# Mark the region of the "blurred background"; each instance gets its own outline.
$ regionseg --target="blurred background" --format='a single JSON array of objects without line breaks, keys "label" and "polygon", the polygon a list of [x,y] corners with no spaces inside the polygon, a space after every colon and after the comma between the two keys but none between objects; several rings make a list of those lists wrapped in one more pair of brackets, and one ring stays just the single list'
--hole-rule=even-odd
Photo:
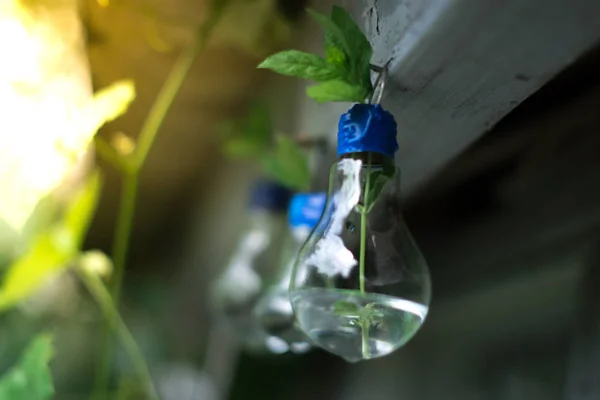
[{"label": "blurred background", "polygon": [[[141,175],[121,305],[122,316],[141,347],[163,399],[334,399],[338,400],[528,399],[600,399],[600,293],[596,287],[600,273],[600,2],[589,0],[472,1],[466,0],[357,0],[335,1],[281,0],[231,0],[180,90],[158,134]],[[305,83],[255,68],[268,55],[288,47],[322,53],[322,31],[305,13],[306,6],[328,13],[333,3],[348,8],[374,46],[373,64],[391,63],[382,105],[396,116],[400,150],[396,161],[401,169],[405,201],[404,216],[430,267],[434,296],[424,328],[405,347],[385,358],[351,365],[318,349],[303,355],[258,356],[241,351],[214,327],[208,296],[210,283],[225,266],[244,226],[248,188],[261,171],[257,164],[224,158],[216,139],[220,124],[243,115],[257,98],[267,102],[275,131],[335,141],[337,119],[350,105],[335,103],[319,105],[304,96]],[[88,150],[76,162],[46,163],[42,146],[51,147],[49,131],[66,132],[53,103],[85,105],[95,92],[125,78],[134,81],[136,96],[125,113],[100,128],[98,135],[111,143],[134,142],[152,104],[175,61],[212,8],[207,0],[21,0],[30,24],[41,23],[27,38],[47,38],[35,47],[50,49],[35,60],[47,60],[47,69],[32,73],[38,83],[54,75],[54,90],[37,103],[11,97],[12,77],[26,73],[33,60],[19,41],[8,1],[0,7],[3,61],[0,70],[0,97],[5,111],[0,122],[0,180],[5,200],[0,202],[2,265],[8,265],[20,245],[26,247],[27,235],[15,236],[10,228],[27,221],[37,203],[35,190],[61,204],[95,162],[105,175],[102,196],[84,246],[110,254],[122,183],[120,172]],[[27,302],[3,314],[0,324],[0,365],[6,371],[36,331],[52,329],[56,351],[51,365],[57,400],[88,398],[101,341],[102,318],[74,275],[67,271],[55,277]],[[115,369],[129,371],[127,355],[117,347]],[[329,170],[315,165],[320,188],[325,189]],[[89,139],[72,147],[86,150]],[[89,122],[91,132],[104,121]]]}]

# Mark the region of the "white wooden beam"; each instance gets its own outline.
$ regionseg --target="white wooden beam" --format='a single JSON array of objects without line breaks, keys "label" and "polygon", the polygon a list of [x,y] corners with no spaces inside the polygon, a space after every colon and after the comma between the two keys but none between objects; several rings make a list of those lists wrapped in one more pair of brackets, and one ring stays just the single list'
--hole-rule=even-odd
[{"label": "white wooden beam", "polygon": [[[402,169],[405,194],[410,194],[450,160],[470,145],[520,103],[600,41],[600,2],[589,0],[420,0],[348,0],[335,2],[347,7],[362,24],[374,47],[374,62],[382,64],[391,57],[390,78],[382,104],[394,114],[398,122],[400,150],[396,161]],[[334,132],[338,116],[348,105],[338,104],[320,106],[307,99],[302,109],[300,127],[305,130]]]}]

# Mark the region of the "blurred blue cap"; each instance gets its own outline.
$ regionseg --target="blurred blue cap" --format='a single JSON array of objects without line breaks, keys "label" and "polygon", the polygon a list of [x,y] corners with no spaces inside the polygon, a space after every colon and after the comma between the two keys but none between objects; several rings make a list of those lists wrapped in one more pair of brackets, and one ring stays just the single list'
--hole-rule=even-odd
[{"label": "blurred blue cap", "polygon": [[324,193],[299,193],[294,195],[290,203],[288,213],[289,223],[292,228],[303,226],[313,229],[319,221],[323,213],[327,199],[327,195]]},{"label": "blurred blue cap", "polygon": [[248,204],[249,208],[258,209],[263,209],[276,212],[285,212],[287,209],[291,198],[293,194],[291,190],[276,182],[267,180],[258,180],[252,186]]},{"label": "blurred blue cap", "polygon": [[396,140],[397,130],[397,124],[392,114],[385,110],[378,104],[355,104],[349,111],[341,116],[338,125],[338,145],[337,150],[338,156],[349,153],[364,152],[373,152],[382,154],[393,158],[398,149],[398,145]]}]

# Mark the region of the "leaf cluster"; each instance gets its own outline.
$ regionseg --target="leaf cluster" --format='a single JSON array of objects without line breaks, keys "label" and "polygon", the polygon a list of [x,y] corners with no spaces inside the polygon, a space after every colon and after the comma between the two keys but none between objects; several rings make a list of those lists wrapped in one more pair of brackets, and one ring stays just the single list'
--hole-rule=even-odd
[{"label": "leaf cluster", "polygon": [[334,5],[330,16],[324,15],[311,10],[308,11],[324,30],[325,59],[315,54],[294,50],[289,50],[277,53],[264,60],[258,67],[271,70],[283,75],[292,76],[314,81],[319,83],[307,89],[307,95],[318,102],[364,102],[372,94],[373,90],[370,78],[370,61],[372,54],[372,48],[368,40],[353,19],[344,8]]},{"label": "leaf cluster", "polygon": [[47,400],[51,399],[54,393],[54,389],[51,374],[48,364],[53,355],[54,351],[51,337],[46,334],[41,334],[33,339],[16,364],[0,378],[0,400]]},{"label": "leaf cluster", "polygon": [[379,196],[388,182],[394,178],[396,170],[393,168],[371,169],[369,166],[366,172],[366,180],[363,192],[364,194],[362,204],[358,204],[356,207],[357,211],[362,214],[368,214],[373,208]]},{"label": "leaf cluster", "polygon": [[378,309],[378,303],[370,303],[363,307],[360,306],[352,302],[339,300],[333,304],[333,314],[342,317],[352,320],[361,327],[366,328],[374,324],[381,322],[384,316],[380,309]]},{"label": "leaf cluster", "polygon": [[307,156],[298,144],[287,135],[274,135],[268,108],[264,103],[256,102],[245,117],[234,121],[228,121],[221,126],[221,135],[223,139],[221,147],[224,154],[228,157],[235,159],[244,159],[260,163],[264,174],[270,178],[291,189],[300,191],[308,190],[310,182],[310,173]]},{"label": "leaf cluster", "polygon": [[59,220],[40,232],[33,240],[30,248],[14,261],[9,267],[0,286],[0,311],[8,309],[31,295],[51,276],[67,268],[80,254],[84,239],[96,210],[102,186],[102,178],[97,170],[87,178],[82,187],[69,203]]}]

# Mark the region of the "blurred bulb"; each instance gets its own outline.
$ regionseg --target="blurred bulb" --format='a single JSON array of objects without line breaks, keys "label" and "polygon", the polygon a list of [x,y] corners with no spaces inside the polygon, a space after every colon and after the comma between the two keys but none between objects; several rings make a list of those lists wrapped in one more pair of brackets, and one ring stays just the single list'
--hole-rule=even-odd
[{"label": "blurred bulb", "polygon": [[289,202],[290,192],[281,186],[271,182],[261,182],[255,186],[251,195],[248,214],[248,226],[231,258],[227,267],[214,283],[211,289],[212,304],[219,320],[246,348],[258,352],[268,351],[283,352],[277,342],[267,342],[268,337],[253,317],[253,310],[259,298],[264,292],[264,281],[272,278],[280,252],[285,223],[285,212]]},{"label": "blurred bulb", "polygon": [[293,311],[289,296],[289,287],[294,264],[299,251],[312,230],[321,218],[326,201],[326,193],[311,193],[309,194],[296,194],[291,200],[288,214],[290,233],[287,245],[283,253],[280,276],[276,282],[266,293],[258,303],[254,311],[255,317],[260,325],[269,336],[271,341],[280,345],[276,348],[285,350],[281,352],[290,351],[294,353],[306,353],[311,347],[307,337],[296,325]]},{"label": "blurred bulb", "polygon": [[216,400],[221,397],[219,391],[214,382],[205,372],[197,370],[193,366],[185,364],[168,364],[160,367],[158,372],[155,377],[156,386],[162,400],[190,400],[194,399],[209,400]]},{"label": "blurred bulb", "polygon": [[351,362],[384,356],[392,352],[410,340],[420,327],[426,316],[430,299],[430,279],[427,265],[405,224],[401,215],[399,170],[394,165],[394,154],[397,150],[396,135],[396,124],[392,116],[378,105],[358,104],[340,118],[338,137],[338,149],[339,161],[332,167],[329,197],[323,217],[309,237],[299,254],[290,286],[290,296],[299,326],[313,343]]}]

